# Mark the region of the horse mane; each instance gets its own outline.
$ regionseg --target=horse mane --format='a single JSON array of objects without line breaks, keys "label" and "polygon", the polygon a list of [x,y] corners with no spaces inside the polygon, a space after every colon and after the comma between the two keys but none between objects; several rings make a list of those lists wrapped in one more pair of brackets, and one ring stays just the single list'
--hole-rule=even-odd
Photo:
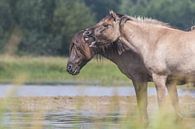
[{"label": "horse mane", "polygon": [[168,27],[173,27],[171,26],[169,25],[171,24],[164,22],[160,21],[156,19],[146,17],[138,16],[133,16],[135,17],[131,16],[125,14],[124,16],[124,14],[116,13],[117,15],[120,19],[125,21],[125,23],[128,19],[129,20],[142,23],[153,24],[160,25]]},{"label": "horse mane", "polygon": [[111,54],[115,54],[120,55],[124,52],[128,50],[130,50],[126,45],[120,42],[116,41],[117,42],[114,42],[106,46],[100,46],[96,48],[94,48],[94,50],[97,54],[97,58],[100,59],[101,59],[102,56],[109,57],[113,55]]},{"label": "horse mane", "polygon": [[159,25],[172,28],[173,27],[169,25],[171,24],[164,22],[160,21],[156,19],[145,17],[139,16],[135,16],[135,17],[127,15],[123,15],[123,17],[120,13],[119,15],[117,14],[121,19],[121,20],[125,20],[123,21],[125,22],[129,20],[141,23],[152,24]]},{"label": "horse mane", "polygon": [[116,43],[112,43],[107,46],[101,46],[93,49],[94,52],[95,50],[96,56],[97,61],[101,61],[103,58],[104,57],[108,57],[112,56],[113,53],[117,53],[118,55],[117,51],[118,47],[117,49],[117,44]]},{"label": "horse mane", "polygon": [[143,23],[152,24],[160,25],[168,27],[171,27],[170,24],[169,24],[165,22],[160,21],[156,19],[149,18],[145,17],[138,16],[136,17],[130,17],[131,20],[134,21]]}]

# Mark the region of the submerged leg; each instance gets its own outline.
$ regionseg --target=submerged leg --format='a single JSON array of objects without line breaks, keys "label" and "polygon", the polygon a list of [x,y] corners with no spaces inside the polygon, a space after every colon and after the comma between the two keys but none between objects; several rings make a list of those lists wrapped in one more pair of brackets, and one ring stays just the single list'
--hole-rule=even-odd
[{"label": "submerged leg", "polygon": [[133,81],[134,86],[136,94],[137,102],[140,115],[142,120],[145,125],[149,124],[148,123],[148,119],[147,108],[147,103],[148,105],[147,100],[147,82],[143,82]]}]

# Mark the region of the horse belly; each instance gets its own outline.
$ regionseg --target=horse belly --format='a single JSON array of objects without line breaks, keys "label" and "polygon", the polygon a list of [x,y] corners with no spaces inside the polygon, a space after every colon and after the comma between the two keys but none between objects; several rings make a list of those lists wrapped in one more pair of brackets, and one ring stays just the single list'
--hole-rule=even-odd
[{"label": "horse belly", "polygon": [[166,55],[165,62],[166,60],[166,65],[169,69],[171,73],[178,74],[182,74],[187,75],[185,74],[191,75],[195,75],[195,44],[189,43],[185,43],[187,44],[181,44],[176,47],[177,48],[171,47],[173,49],[168,49]]},{"label": "horse belly", "polygon": [[195,59],[193,58],[183,58],[185,59],[181,59],[180,61],[175,61],[175,62],[171,64],[172,63],[168,63],[168,68],[170,72],[172,75],[185,76],[195,76]]}]

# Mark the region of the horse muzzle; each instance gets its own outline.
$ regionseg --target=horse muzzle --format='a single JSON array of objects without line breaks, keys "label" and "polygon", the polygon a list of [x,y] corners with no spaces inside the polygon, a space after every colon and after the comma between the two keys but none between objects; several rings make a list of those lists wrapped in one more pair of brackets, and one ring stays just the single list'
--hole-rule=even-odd
[{"label": "horse muzzle", "polygon": [[66,69],[68,73],[74,75],[78,75],[80,72],[80,67],[72,64],[70,62],[69,64],[68,62],[67,67]]}]

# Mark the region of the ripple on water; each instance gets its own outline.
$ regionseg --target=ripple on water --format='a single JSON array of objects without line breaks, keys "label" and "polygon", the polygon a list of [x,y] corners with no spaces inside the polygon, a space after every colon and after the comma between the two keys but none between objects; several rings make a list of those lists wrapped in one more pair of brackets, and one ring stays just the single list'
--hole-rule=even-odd
[{"label": "ripple on water", "polygon": [[[118,120],[124,116],[117,114],[110,114],[103,116],[100,115],[96,113],[89,112],[83,111],[84,112],[72,111],[68,111],[64,112],[52,112],[44,114],[43,115],[42,113],[43,117],[34,117],[35,114],[32,112],[20,112],[14,113],[8,112],[4,114],[4,120],[3,125],[7,127],[8,128],[14,127],[18,127],[21,129],[25,129],[32,125],[32,123],[43,126],[44,128],[45,129],[73,129],[77,128],[82,129],[89,129],[96,128],[98,123],[100,123],[101,127],[101,128],[98,129],[110,128],[114,129],[120,124],[116,121],[120,121]],[[101,116],[102,117],[97,117],[97,116]]]}]

